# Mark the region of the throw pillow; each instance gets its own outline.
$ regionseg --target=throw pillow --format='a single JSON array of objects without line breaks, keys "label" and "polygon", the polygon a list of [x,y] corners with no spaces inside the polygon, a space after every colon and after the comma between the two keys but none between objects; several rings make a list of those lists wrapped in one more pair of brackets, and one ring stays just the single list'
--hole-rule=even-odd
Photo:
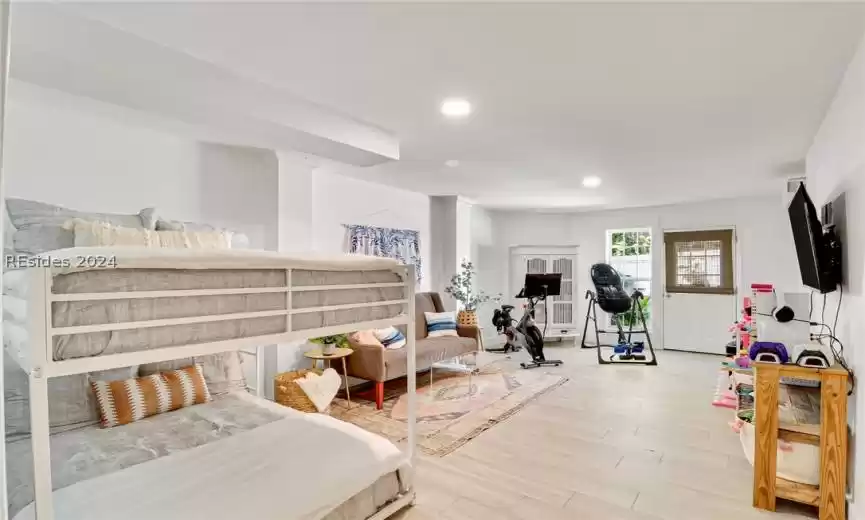
[{"label": "throw pillow", "polygon": [[7,234],[4,238],[4,249],[11,254],[33,255],[52,250],[74,247],[74,234],[71,229],[64,228],[64,224],[68,219],[77,218],[92,221],[96,220],[110,223],[119,226],[135,228],[154,229],[157,220],[154,208],[147,208],[135,215],[108,214],[84,212],[35,201],[21,199],[7,198],[4,228]]},{"label": "throw pillow", "polygon": [[71,230],[74,234],[74,245],[78,247],[99,246],[135,246],[151,248],[219,249],[228,249],[230,245],[230,232],[221,232],[157,231],[146,229],[117,226],[108,222],[98,221],[89,221],[77,218],[72,218],[64,224],[64,228]]},{"label": "throw pillow", "polygon": [[294,380],[294,381],[303,391],[314,405],[319,412],[324,412],[332,402],[342,384],[342,380],[339,374],[333,368],[328,368],[320,375],[312,371],[307,372],[305,376]]},{"label": "throw pillow", "polygon": [[377,338],[374,330],[363,330],[361,331],[357,331],[349,335],[349,343],[353,345],[369,347],[378,347],[382,349],[383,345]]},{"label": "throw pillow", "polygon": [[182,359],[144,364],[139,367],[139,376],[145,376],[173,370],[176,370],[193,365],[200,365],[210,395],[219,395],[238,390],[246,391],[246,384],[242,364],[242,359],[239,352],[233,351]]},{"label": "throw pillow", "polygon": [[193,232],[227,232],[230,239],[230,248],[235,249],[248,249],[250,246],[248,237],[243,233],[219,228],[209,224],[191,222],[171,221],[160,219],[155,222],[157,231],[167,230]]},{"label": "throw pillow", "polygon": [[98,402],[102,427],[108,428],[137,421],[153,415],[207,402],[211,399],[200,365],[196,365],[185,368],[122,381],[92,381],[91,385]]},{"label": "throw pillow", "polygon": [[452,311],[448,312],[435,313],[427,312],[424,313],[427,326],[428,337],[458,336],[457,331],[456,313]]},{"label": "throw pillow", "polygon": [[383,346],[388,349],[396,349],[404,347],[406,344],[406,339],[403,333],[394,327],[392,326],[383,329],[375,330],[374,335]]}]

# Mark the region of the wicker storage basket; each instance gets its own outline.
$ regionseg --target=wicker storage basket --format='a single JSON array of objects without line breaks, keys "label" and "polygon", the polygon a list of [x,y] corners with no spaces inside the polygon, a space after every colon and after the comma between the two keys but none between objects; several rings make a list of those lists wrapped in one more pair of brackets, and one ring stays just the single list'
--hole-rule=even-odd
[{"label": "wicker storage basket", "polygon": [[317,414],[318,410],[306,394],[294,380],[304,377],[310,371],[321,375],[321,370],[311,369],[300,370],[281,373],[274,377],[274,400],[278,403],[295,409],[304,412]]}]

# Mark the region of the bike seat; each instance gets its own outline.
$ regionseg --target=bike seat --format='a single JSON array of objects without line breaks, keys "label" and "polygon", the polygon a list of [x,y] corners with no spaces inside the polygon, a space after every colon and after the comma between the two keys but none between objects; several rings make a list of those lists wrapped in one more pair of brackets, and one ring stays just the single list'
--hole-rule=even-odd
[{"label": "bike seat", "polygon": [[509,312],[513,310],[514,310],[515,307],[511,305],[504,305],[503,304],[502,309],[504,312]]}]

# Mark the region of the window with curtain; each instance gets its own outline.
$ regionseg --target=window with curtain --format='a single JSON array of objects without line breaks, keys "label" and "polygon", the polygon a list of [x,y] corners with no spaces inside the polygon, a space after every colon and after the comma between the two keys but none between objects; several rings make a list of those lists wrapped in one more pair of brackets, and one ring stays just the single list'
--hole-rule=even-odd
[{"label": "window with curtain", "polygon": [[359,254],[396,259],[402,263],[414,265],[418,284],[422,281],[422,264],[420,252],[420,240],[418,231],[401,229],[386,228],[358,225],[344,225],[345,235],[344,252],[352,254]]}]

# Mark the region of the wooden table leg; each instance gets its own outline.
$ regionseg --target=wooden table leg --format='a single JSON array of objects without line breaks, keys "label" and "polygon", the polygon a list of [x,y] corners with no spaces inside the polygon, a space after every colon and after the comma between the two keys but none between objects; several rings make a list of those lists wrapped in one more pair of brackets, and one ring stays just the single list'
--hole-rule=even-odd
[{"label": "wooden table leg", "polygon": [[847,470],[847,427],[846,418],[847,398],[846,377],[824,375],[822,379],[821,392],[821,424],[820,439],[821,449],[820,460],[821,464],[819,520],[844,520],[846,501],[845,498]]},{"label": "wooden table leg", "polygon": [[350,393],[349,389],[349,385],[347,377],[346,358],[342,356],[342,361],[344,380],[346,394],[347,408],[351,409]]},{"label": "wooden table leg", "polygon": [[778,407],[779,373],[780,365],[774,366],[761,364],[756,370],[755,390],[756,394],[755,411],[755,429],[756,433],[753,481],[753,507],[775,512],[776,506],[776,465],[778,433]]}]

